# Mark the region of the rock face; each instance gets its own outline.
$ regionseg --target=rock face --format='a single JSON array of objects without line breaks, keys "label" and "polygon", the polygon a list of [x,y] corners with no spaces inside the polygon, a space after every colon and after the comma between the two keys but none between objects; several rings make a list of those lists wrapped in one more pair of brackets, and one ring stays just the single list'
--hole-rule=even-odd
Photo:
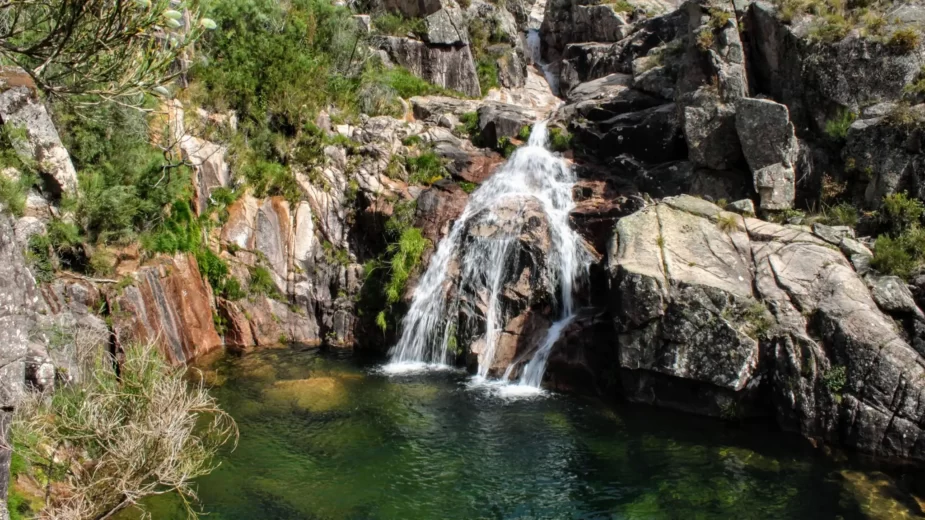
[{"label": "rock face", "polygon": [[[623,393],[630,399],[719,416],[739,416],[763,412],[755,398],[762,385],[773,395],[774,413],[782,427],[808,436],[880,455],[925,460],[925,440],[918,403],[925,391],[925,360],[898,335],[892,320],[880,311],[865,283],[839,251],[807,229],[777,225],[729,213],[703,200],[681,196],[643,210],[619,221],[608,250],[608,274]],[[881,296],[886,307],[906,307],[904,295]]]},{"label": "rock face", "polygon": [[481,92],[474,61],[469,46],[433,46],[420,41],[408,38],[388,36],[378,39],[378,46],[386,51],[395,62],[406,68],[413,74],[439,86],[458,91],[470,97],[478,97]]},{"label": "rock face", "polygon": [[173,257],[163,258],[155,265],[142,268],[137,274],[137,282],[109,296],[109,306],[111,310],[115,335],[119,344],[128,346],[132,343],[157,342],[162,346],[162,350],[171,362],[180,364],[220,347],[222,342],[215,329],[212,317],[211,290],[200,274],[195,258],[185,254],[179,254]]},{"label": "rock face", "polygon": [[6,499],[9,486],[9,469],[11,457],[9,434],[13,413],[23,393],[25,372],[24,361],[29,343],[29,336],[35,325],[41,300],[33,278],[26,266],[19,245],[16,241],[11,220],[4,214],[0,213],[0,403],[3,407],[0,411],[0,503],[0,518],[9,518]]},{"label": "rock face", "polygon": [[736,103],[736,114],[735,123],[744,154],[754,177],[755,188],[761,199],[760,207],[764,209],[777,210],[787,209],[792,206],[795,195],[795,174],[794,167],[799,152],[799,148],[786,106],[772,101],[748,98],[741,98]]},{"label": "rock face", "polygon": [[7,129],[13,132],[13,146],[18,155],[28,162],[34,162],[39,170],[47,177],[46,186],[56,195],[66,194],[73,195],[77,189],[77,175],[68,152],[62,144],[54,124],[43,103],[39,100],[35,86],[31,78],[22,69],[8,68],[0,68],[0,119]]}]

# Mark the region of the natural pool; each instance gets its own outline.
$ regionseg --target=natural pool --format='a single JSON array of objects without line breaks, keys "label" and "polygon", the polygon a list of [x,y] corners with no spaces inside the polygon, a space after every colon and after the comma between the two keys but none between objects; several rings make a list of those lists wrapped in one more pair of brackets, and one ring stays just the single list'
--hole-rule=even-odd
[{"label": "natural pool", "polygon": [[[725,426],[718,422],[645,407],[605,405],[594,400],[559,394],[517,399],[498,397],[485,388],[470,388],[468,375],[450,371],[398,376],[376,374],[375,365],[314,349],[282,348],[222,358],[202,372],[224,407],[238,420],[241,436],[237,451],[223,454],[220,468],[199,482],[199,491],[208,520],[329,519],[671,519],[725,518],[812,519],[907,518],[922,515],[922,505],[913,494],[925,488],[923,474],[910,471],[885,473],[859,461],[834,460],[793,437]],[[177,503],[167,496],[151,504],[154,519],[185,519]]]}]

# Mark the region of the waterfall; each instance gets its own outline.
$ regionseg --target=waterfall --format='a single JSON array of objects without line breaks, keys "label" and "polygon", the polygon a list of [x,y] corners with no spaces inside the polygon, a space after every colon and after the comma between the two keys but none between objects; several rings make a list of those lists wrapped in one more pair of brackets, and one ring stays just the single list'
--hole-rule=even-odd
[{"label": "waterfall", "polygon": [[550,328],[545,339],[525,368],[518,384],[539,387],[550,351],[564,329],[572,320],[575,312],[573,294],[576,281],[589,268],[589,256],[579,236],[569,225],[568,215],[574,206],[571,190],[576,177],[562,159],[548,150],[548,135],[546,122],[535,123],[527,144],[517,149],[506,164],[472,194],[464,211],[441,242],[414,292],[410,308],[403,320],[401,338],[390,352],[391,362],[385,369],[393,371],[445,366],[455,359],[456,317],[459,303],[457,295],[448,298],[453,280],[449,273],[458,272],[458,287],[472,287],[475,294],[487,295],[485,342],[477,373],[484,378],[493,362],[503,323],[504,311],[500,297],[506,269],[513,261],[520,229],[497,236],[470,239],[462,248],[467,226],[477,214],[499,224],[503,219],[491,211],[507,201],[535,199],[545,215],[550,235],[550,249],[547,253],[547,277],[558,290],[558,320]]},{"label": "waterfall", "polygon": [[532,29],[527,32],[526,42],[528,55],[532,61],[537,67],[541,69],[549,86],[552,93],[558,96],[560,94],[559,89],[559,79],[556,73],[550,70],[549,65],[543,61],[541,46],[541,36],[539,30]]}]

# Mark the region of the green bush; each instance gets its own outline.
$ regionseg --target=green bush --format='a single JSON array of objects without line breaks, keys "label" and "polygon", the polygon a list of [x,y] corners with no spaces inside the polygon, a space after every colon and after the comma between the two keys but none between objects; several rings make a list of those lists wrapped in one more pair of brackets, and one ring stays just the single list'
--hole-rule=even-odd
[{"label": "green bush", "polygon": [[720,30],[724,29],[732,18],[733,14],[723,9],[717,8],[709,8],[710,20],[710,26],[715,30]]},{"label": "green bush", "polygon": [[487,94],[489,90],[500,87],[499,72],[497,61],[493,56],[487,55],[479,57],[476,61],[476,69],[482,94]]},{"label": "green bush", "polygon": [[904,233],[894,238],[889,235],[881,235],[876,239],[871,266],[878,271],[884,274],[893,275],[908,279],[925,260],[925,231],[915,228]]},{"label": "green bush", "polygon": [[80,188],[78,197],[71,201],[75,220],[89,243],[125,243],[133,241],[139,233],[149,229],[165,217],[165,208],[169,208],[174,201],[188,198],[190,171],[185,165],[170,163],[165,159],[163,151],[151,144],[148,137],[148,122],[143,113],[108,103],[101,103],[91,114],[77,113],[71,105],[57,104],[55,108],[58,130],[71,155],[77,170]]},{"label": "green bush", "polygon": [[857,114],[847,110],[844,110],[836,117],[826,122],[825,133],[831,138],[835,140],[844,140],[850,127],[857,118]]},{"label": "green bush", "polygon": [[461,181],[458,183],[462,190],[468,194],[470,194],[475,191],[478,187],[478,185],[474,183],[466,181]]},{"label": "green bush", "polygon": [[857,208],[847,203],[841,203],[829,209],[829,220],[831,224],[848,226],[853,228],[856,227],[859,220],[859,216]]},{"label": "green bush", "polygon": [[405,18],[399,13],[388,12],[375,16],[372,21],[374,30],[379,33],[395,36],[405,36],[409,33],[419,37],[426,35],[427,31],[425,20],[421,18]]},{"label": "green bush", "polygon": [[564,152],[572,148],[573,144],[573,135],[567,131],[555,127],[550,129],[549,130],[549,145],[551,150],[558,152]]},{"label": "green bush", "polygon": [[823,15],[816,18],[811,25],[809,33],[809,39],[816,42],[833,43],[840,41],[846,37],[851,28],[851,23],[841,14],[836,12]]},{"label": "green bush", "polygon": [[708,28],[704,28],[697,34],[696,39],[696,47],[703,51],[706,51],[712,48],[714,44],[714,35],[712,30]]},{"label": "green bush", "polygon": [[250,274],[249,289],[251,294],[260,295],[264,295],[277,300],[282,300],[283,298],[277,287],[269,270],[261,266],[257,266],[251,269]]},{"label": "green bush", "polygon": [[409,181],[414,184],[430,185],[447,176],[447,172],[442,158],[432,151],[427,151],[415,157],[406,157],[406,164],[409,174]]},{"label": "green bush", "polygon": [[892,232],[900,234],[908,230],[921,224],[922,217],[925,212],[925,204],[913,197],[911,197],[905,192],[901,192],[888,195],[884,197],[880,212],[881,222],[885,225],[889,227]]}]

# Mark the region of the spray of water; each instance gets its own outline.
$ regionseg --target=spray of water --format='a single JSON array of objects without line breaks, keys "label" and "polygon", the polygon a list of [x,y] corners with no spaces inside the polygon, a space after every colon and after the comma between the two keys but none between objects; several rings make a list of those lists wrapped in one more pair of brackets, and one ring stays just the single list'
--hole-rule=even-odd
[{"label": "spray of water", "polygon": [[559,320],[552,325],[545,339],[526,366],[518,384],[539,387],[551,348],[574,316],[573,292],[578,278],[588,271],[589,257],[579,236],[569,225],[568,216],[574,205],[571,196],[575,176],[565,162],[547,149],[548,134],[545,121],[535,124],[526,146],[519,148],[499,171],[472,194],[465,209],[437,250],[415,291],[410,308],[402,322],[402,336],[390,353],[392,362],[385,370],[397,371],[451,363],[455,356],[452,346],[455,338],[458,297],[448,297],[453,279],[449,275],[454,262],[458,262],[458,287],[470,287],[473,294],[487,295],[485,343],[479,362],[478,376],[486,377],[494,359],[505,315],[501,295],[507,270],[514,260],[519,230],[497,233],[487,237],[470,237],[463,248],[467,226],[477,214],[480,220],[501,224],[504,218],[491,210],[519,201],[521,205],[530,198],[538,202],[548,222],[551,244],[547,254],[548,278],[558,289]]}]

